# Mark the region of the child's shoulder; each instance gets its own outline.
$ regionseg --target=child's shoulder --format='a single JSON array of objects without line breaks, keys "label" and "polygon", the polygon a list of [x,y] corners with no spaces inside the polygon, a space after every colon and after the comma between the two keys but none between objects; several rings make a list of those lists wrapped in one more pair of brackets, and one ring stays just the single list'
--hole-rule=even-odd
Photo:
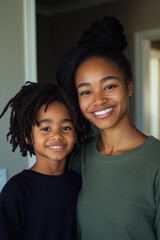
[{"label": "child's shoulder", "polygon": [[74,171],[75,170],[69,169],[68,168],[67,172],[70,177],[74,179],[81,179],[81,175]]},{"label": "child's shoulder", "polygon": [[25,171],[24,169],[23,171],[18,173],[10,178],[7,183],[10,184],[14,184],[15,182],[15,184],[24,179]]},{"label": "child's shoulder", "polygon": [[74,171],[70,169],[68,169],[67,172],[70,177],[71,180],[73,185],[75,185],[75,187],[80,188],[82,181],[81,175]]},{"label": "child's shoulder", "polygon": [[1,192],[1,195],[4,195],[9,196],[14,195],[18,192],[19,186],[23,181],[24,177],[24,171],[21,172],[11,177],[4,186]]}]

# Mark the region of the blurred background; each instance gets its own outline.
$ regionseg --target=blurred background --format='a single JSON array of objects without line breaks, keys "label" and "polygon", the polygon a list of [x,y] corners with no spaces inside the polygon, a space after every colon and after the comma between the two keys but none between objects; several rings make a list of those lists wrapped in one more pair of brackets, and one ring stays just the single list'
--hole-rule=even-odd
[{"label": "blurred background", "polygon": [[[11,97],[15,95],[20,88],[26,81],[41,82],[56,82],[56,70],[60,60],[64,53],[77,42],[85,29],[90,26],[93,22],[101,19],[106,16],[113,16],[118,18],[124,27],[125,32],[128,42],[128,47],[125,53],[131,64],[134,76],[134,94],[131,100],[130,105],[131,116],[138,129],[149,135],[153,135],[160,139],[160,129],[159,125],[160,121],[160,59],[160,0],[57,0],[0,0],[0,113]],[[12,153],[11,146],[6,140],[9,124],[9,111],[0,121],[0,190],[4,183],[12,176],[33,164],[34,159],[21,157],[18,148],[16,152]]]}]

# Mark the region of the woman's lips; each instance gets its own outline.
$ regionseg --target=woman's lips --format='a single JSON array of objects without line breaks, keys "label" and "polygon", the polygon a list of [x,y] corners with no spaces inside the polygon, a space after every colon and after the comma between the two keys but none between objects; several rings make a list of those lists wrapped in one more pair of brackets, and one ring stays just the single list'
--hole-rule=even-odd
[{"label": "woman's lips", "polygon": [[109,108],[108,108],[98,111],[93,112],[92,115],[97,118],[104,118],[108,116],[113,112],[114,108],[115,107],[111,107]]}]

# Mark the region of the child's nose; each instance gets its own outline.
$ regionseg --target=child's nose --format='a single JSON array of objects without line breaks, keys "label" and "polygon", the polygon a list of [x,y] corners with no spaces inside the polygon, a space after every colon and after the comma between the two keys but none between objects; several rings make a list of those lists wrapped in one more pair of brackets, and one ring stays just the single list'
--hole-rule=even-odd
[{"label": "child's nose", "polygon": [[57,130],[55,131],[53,131],[51,135],[51,139],[53,140],[60,141],[58,140],[63,140],[64,138],[61,132],[62,131]]}]

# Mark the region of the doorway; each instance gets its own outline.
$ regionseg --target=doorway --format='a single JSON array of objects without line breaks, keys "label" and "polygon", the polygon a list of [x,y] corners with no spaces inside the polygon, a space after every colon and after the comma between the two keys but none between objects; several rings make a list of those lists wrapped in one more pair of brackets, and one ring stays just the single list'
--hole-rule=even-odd
[{"label": "doorway", "polygon": [[150,87],[149,85],[150,91],[150,103],[151,115],[150,128],[150,132],[156,137],[160,139],[160,126],[159,128],[160,122],[160,79],[160,40],[156,41],[151,41],[150,44],[150,51],[149,70],[149,79]]},{"label": "doorway", "polygon": [[[24,0],[23,8],[24,18],[24,47],[25,55],[24,53],[25,71],[25,81],[37,82],[37,59],[36,54],[37,56],[36,47],[36,2],[32,0]],[[35,162],[35,156],[30,157],[30,155],[28,155],[28,167],[30,168]]]},{"label": "doorway", "polygon": [[152,135],[160,139],[160,126],[159,128],[160,120],[160,110],[159,112],[160,104],[160,90],[159,92],[160,84],[160,47],[159,49],[160,41],[160,29],[155,29],[157,30],[145,31],[136,33],[135,40],[135,47],[136,51],[135,55],[136,57],[135,61],[136,61],[135,67],[136,79],[135,85],[136,91],[135,106],[135,121],[136,127],[147,135]]}]

